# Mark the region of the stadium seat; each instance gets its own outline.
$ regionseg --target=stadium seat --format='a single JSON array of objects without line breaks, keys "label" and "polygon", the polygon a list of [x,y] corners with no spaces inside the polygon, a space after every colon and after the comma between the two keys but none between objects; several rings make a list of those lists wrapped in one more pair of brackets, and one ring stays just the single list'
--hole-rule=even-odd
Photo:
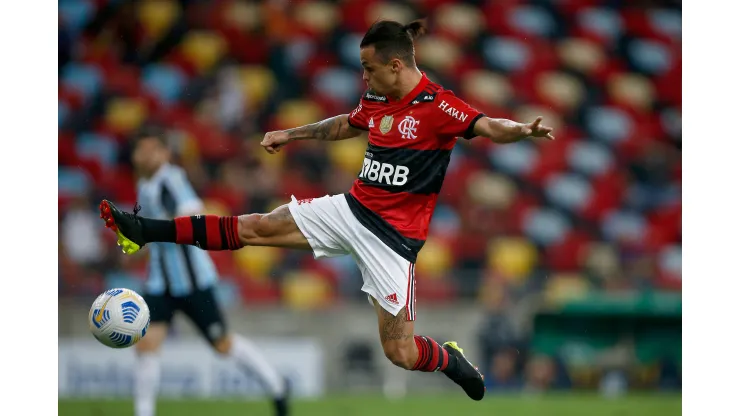
[{"label": "stadium seat", "polygon": [[204,31],[190,31],[185,37],[182,42],[180,48],[184,58],[189,64],[193,65],[198,73],[202,74],[210,70],[222,57],[226,49],[226,43],[223,38],[214,32]]},{"label": "stadium seat", "polygon": [[555,35],[558,29],[558,25],[557,20],[547,9],[533,5],[518,5],[510,10],[506,17],[510,26],[526,37],[530,37],[535,36],[544,38],[548,38]]},{"label": "stadium seat", "polygon": [[624,32],[624,23],[621,16],[617,11],[607,8],[599,8],[595,7],[585,9],[578,12],[576,16],[576,20],[579,27],[587,33],[594,35],[601,40],[607,42],[617,39]]},{"label": "stadium seat", "polygon": [[144,68],[142,75],[142,81],[145,91],[154,95],[159,102],[165,105],[170,105],[179,99],[187,80],[186,75],[178,68],[174,66],[165,64],[153,64]]},{"label": "stadium seat", "polygon": [[92,19],[95,14],[96,10],[94,3],[90,0],[65,0],[59,2],[58,5],[59,14],[64,22],[65,26],[71,33],[74,38],[76,36],[83,31],[85,25]]},{"label": "stadium seat", "polygon": [[99,69],[91,65],[75,63],[69,63],[62,71],[61,82],[64,86],[80,93],[85,100],[87,100],[94,95],[98,93],[101,87],[103,78]]},{"label": "stadium seat", "polygon": [[79,157],[85,159],[92,159],[96,160],[105,168],[112,167],[117,164],[118,156],[118,144],[113,138],[98,134],[92,133],[83,133],[77,137],[76,144],[76,151]]},{"label": "stadium seat", "polygon": [[587,296],[590,289],[588,282],[582,275],[575,273],[563,273],[551,276],[546,280],[544,293],[545,301],[551,303],[560,303],[571,300],[582,299]]},{"label": "stadium seat", "polygon": [[370,5],[365,15],[365,26],[364,30],[369,27],[378,20],[391,20],[401,22],[409,22],[416,18],[416,17],[412,9],[406,5],[402,3],[390,1],[376,1]]},{"label": "stadium seat", "polygon": [[567,152],[567,156],[569,167],[574,171],[589,176],[601,176],[612,170],[615,166],[615,162],[613,154],[604,146],[594,141],[578,140],[569,145]]},{"label": "stadium seat", "polygon": [[448,244],[444,241],[434,237],[429,237],[417,258],[416,271],[419,279],[428,280],[436,280],[446,277],[453,263],[452,253]]},{"label": "stadium seat", "polygon": [[489,152],[489,157],[496,168],[507,174],[519,176],[529,173],[539,158],[539,153],[531,143],[523,142],[521,143],[511,144],[504,146],[493,146]]},{"label": "stadium seat", "polygon": [[601,225],[603,234],[609,241],[618,242],[638,242],[644,239],[646,235],[647,222],[644,217],[634,212],[622,211],[617,210],[607,214],[603,220]]},{"label": "stadium seat", "polygon": [[88,174],[81,169],[76,167],[58,167],[58,193],[73,196],[83,196],[93,188],[93,181]]},{"label": "stadium seat", "polygon": [[147,116],[147,109],[144,101],[140,99],[122,98],[112,99],[106,109],[105,118],[107,124],[115,131],[124,134],[131,132],[140,126]]},{"label": "stadium seat", "polygon": [[302,2],[297,5],[295,10],[296,22],[300,27],[304,33],[316,36],[324,36],[332,31],[336,26],[339,13],[335,5],[329,2],[317,1],[310,1],[308,2]]},{"label": "stadium seat", "polygon": [[524,70],[532,62],[532,54],[527,43],[515,38],[495,37],[497,38],[489,37],[484,41],[483,48],[483,55],[489,65],[496,69],[507,72],[511,72]]},{"label": "stadium seat", "polygon": [[673,56],[670,50],[659,42],[649,40],[637,39],[630,43],[627,50],[627,57],[637,68],[640,72],[652,75],[658,75],[666,73],[670,70],[673,65]]},{"label": "stadium seat", "polygon": [[328,281],[315,273],[305,272],[293,272],[284,276],[282,287],[282,296],[285,306],[298,310],[324,309],[332,305],[333,290]]},{"label": "stadium seat", "polygon": [[556,211],[548,208],[534,208],[525,214],[522,226],[525,235],[537,244],[545,245],[545,246],[562,241],[570,230],[571,226],[567,219]]},{"label": "stadium seat", "polygon": [[435,32],[441,32],[443,36],[450,37],[452,41],[464,43],[476,38],[485,24],[484,19],[479,10],[474,6],[470,4],[460,3],[449,3],[440,6],[435,13]]},{"label": "stadium seat", "polygon": [[523,238],[511,237],[502,237],[491,241],[488,246],[487,255],[487,263],[488,269],[495,272],[496,274],[513,283],[519,284],[529,277],[538,263],[538,253],[536,249],[530,242]]},{"label": "stadium seat", "polygon": [[545,193],[554,206],[561,208],[573,213],[578,213],[585,208],[593,196],[594,191],[589,182],[577,175],[570,173],[556,173],[545,180]]},{"label": "stadium seat", "polygon": [[461,91],[463,96],[476,102],[491,104],[498,106],[504,106],[510,101],[513,96],[513,91],[507,79],[499,74],[490,71],[480,70],[468,72],[462,79],[461,86]]},{"label": "stadium seat", "polygon": [[359,172],[363,164],[365,150],[367,146],[366,142],[356,139],[352,139],[350,140],[345,140],[332,144],[327,150],[329,154],[329,157],[333,165],[348,174],[355,175]]},{"label": "stadium seat", "polygon": [[587,94],[586,87],[576,78],[562,72],[544,72],[537,76],[535,83],[538,95],[541,101],[553,106],[561,111],[570,112],[580,107],[585,99]]},{"label": "stadium seat", "polygon": [[443,74],[450,74],[454,67],[461,57],[461,52],[458,46],[449,40],[433,35],[428,35],[417,40],[415,47],[418,64]]},{"label": "stadium seat", "polygon": [[362,92],[359,87],[358,79],[358,75],[354,70],[350,70],[339,68],[329,68],[320,71],[314,78],[313,87],[316,91],[330,98],[344,103],[348,106],[354,105],[358,102]]},{"label": "stadium seat", "polygon": [[234,256],[236,261],[236,265],[245,273],[253,279],[262,280],[269,279],[270,273],[282,257],[282,252],[279,248],[265,247],[251,247],[246,250],[239,250],[234,252]]},{"label": "stadium seat", "polygon": [[262,9],[259,4],[251,2],[239,1],[229,1],[220,11],[218,19],[222,24],[237,28],[241,31],[248,31],[253,30],[261,24],[262,20]]},{"label": "stadium seat", "polygon": [[656,97],[655,88],[651,81],[647,78],[638,74],[632,73],[626,73],[622,74],[616,74],[607,81],[607,89],[611,98],[616,105],[623,105],[631,109],[644,113],[652,110]]},{"label": "stadium seat", "polygon": [[181,12],[177,1],[171,0],[146,0],[139,2],[137,14],[143,28],[144,36],[151,41],[155,41],[161,38],[170,28]]},{"label": "stadium seat", "polygon": [[635,127],[632,119],[628,113],[616,107],[592,107],[587,111],[585,123],[590,134],[595,138],[609,144],[615,144],[627,140]]},{"label": "stadium seat", "polygon": [[251,108],[258,108],[267,99],[271,96],[277,84],[274,73],[267,68],[260,66],[245,66],[240,68],[239,72],[239,76],[242,86],[245,99],[251,104]]},{"label": "stadium seat", "polygon": [[468,180],[467,185],[467,190],[471,201],[483,207],[490,207],[498,209],[507,209],[512,203],[517,191],[515,184],[505,176],[482,171],[472,175]]},{"label": "stadium seat", "polygon": [[277,112],[276,121],[276,129],[286,129],[313,123],[322,119],[323,115],[319,107],[310,101],[296,100],[290,100],[282,103]]}]

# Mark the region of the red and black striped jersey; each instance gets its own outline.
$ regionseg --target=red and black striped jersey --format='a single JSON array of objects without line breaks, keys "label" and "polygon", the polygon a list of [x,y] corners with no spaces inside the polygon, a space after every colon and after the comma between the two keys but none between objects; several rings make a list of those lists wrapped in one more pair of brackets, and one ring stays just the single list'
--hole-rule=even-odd
[{"label": "red and black striped jersey", "polygon": [[458,137],[473,138],[473,125],[483,114],[423,75],[417,87],[401,100],[394,100],[389,97],[377,95],[371,89],[364,93],[358,106],[349,115],[349,125],[369,132],[369,141],[362,168],[347,197],[351,210],[361,223],[402,256],[413,263],[427,236],[429,227],[450,159],[451,153]]}]

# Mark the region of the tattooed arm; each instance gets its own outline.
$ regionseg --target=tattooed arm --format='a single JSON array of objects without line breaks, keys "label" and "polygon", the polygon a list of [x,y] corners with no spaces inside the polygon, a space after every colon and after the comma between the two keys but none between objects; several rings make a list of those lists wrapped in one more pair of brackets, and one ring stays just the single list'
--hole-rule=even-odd
[{"label": "tattooed arm", "polygon": [[348,114],[337,116],[315,123],[287,130],[266,133],[261,145],[270,153],[274,153],[279,152],[282,147],[291,141],[313,139],[325,141],[334,141],[347,139],[359,136],[363,131],[350,126],[348,122]]}]

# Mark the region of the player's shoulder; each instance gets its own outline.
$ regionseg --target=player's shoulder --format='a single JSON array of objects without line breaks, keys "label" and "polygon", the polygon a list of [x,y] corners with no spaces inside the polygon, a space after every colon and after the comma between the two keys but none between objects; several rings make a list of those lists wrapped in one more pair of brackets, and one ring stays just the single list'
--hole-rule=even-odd
[{"label": "player's shoulder", "polygon": [[388,104],[389,102],[387,97],[379,94],[368,87],[363,94],[361,101],[365,103],[384,104]]}]

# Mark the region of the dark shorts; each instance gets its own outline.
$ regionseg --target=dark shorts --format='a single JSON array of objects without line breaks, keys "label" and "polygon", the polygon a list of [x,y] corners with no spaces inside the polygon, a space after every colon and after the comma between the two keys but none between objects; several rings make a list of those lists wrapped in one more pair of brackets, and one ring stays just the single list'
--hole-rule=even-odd
[{"label": "dark shorts", "polygon": [[163,323],[170,324],[176,311],[182,311],[195,325],[203,336],[212,344],[221,339],[227,334],[226,324],[212,288],[204,289],[179,298],[168,295],[153,295],[147,294],[143,296],[150,310],[150,317],[151,323]]}]

